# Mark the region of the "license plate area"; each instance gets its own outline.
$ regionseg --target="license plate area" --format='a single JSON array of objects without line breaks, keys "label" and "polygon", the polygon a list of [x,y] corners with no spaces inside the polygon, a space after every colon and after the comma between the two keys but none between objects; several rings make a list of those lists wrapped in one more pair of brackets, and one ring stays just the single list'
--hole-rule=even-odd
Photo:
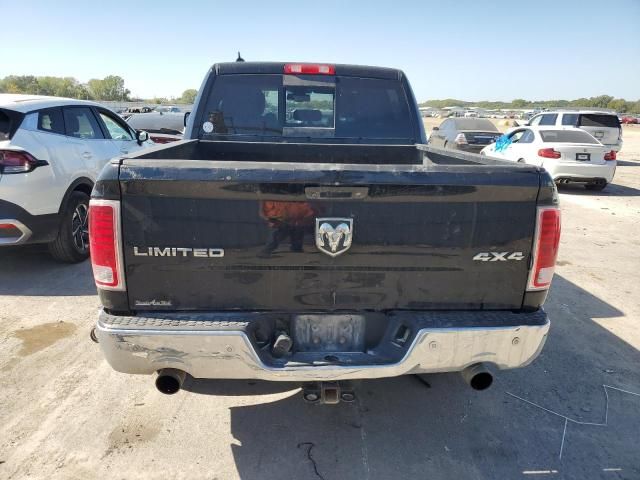
[{"label": "license plate area", "polygon": [[297,352],[363,352],[365,344],[365,317],[361,315],[344,314],[332,315],[320,315],[311,314],[307,315],[298,315],[293,318],[293,349]]},{"label": "license plate area", "polygon": [[594,137],[599,140],[603,138],[604,136],[604,131],[595,131],[594,133]]},{"label": "license plate area", "polygon": [[576,160],[579,161],[590,161],[590,153],[576,153]]}]

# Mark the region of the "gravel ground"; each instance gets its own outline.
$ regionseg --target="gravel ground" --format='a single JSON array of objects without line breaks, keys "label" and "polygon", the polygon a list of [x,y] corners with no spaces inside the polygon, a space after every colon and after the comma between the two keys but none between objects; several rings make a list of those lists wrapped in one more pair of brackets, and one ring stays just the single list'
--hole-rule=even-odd
[{"label": "gravel ground", "polygon": [[242,381],[192,382],[187,390],[168,398],[155,391],[151,377],[126,376],[112,371],[88,336],[99,306],[87,263],[71,266],[54,263],[40,247],[0,250],[0,478],[91,479],[95,478],[138,479],[352,479],[422,478],[439,479],[514,479],[519,478],[640,479],[640,394],[640,328],[640,224],[640,128],[625,128],[625,145],[614,183],[599,194],[576,188],[562,189],[563,233],[558,270],[546,307],[552,320],[551,336],[539,359],[527,368],[499,373],[493,388],[484,392],[471,391],[457,374],[428,376],[426,385],[413,376],[357,383],[357,403],[322,407],[305,405],[296,386]]}]

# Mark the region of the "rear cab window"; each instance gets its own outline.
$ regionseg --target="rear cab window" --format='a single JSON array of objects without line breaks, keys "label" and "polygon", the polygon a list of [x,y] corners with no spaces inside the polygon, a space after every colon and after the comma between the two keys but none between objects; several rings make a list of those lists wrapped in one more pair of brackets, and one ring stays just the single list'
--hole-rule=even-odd
[{"label": "rear cab window", "polygon": [[205,121],[200,129],[202,137],[213,137],[231,135],[258,135],[273,136],[282,135],[283,125],[281,106],[284,107],[280,94],[282,84],[280,75],[221,75],[216,78],[206,104]]},{"label": "rear cab window", "polygon": [[[335,87],[301,86],[289,86],[284,89],[285,93],[285,106],[286,112],[284,125],[287,127],[316,128],[326,128],[331,129],[335,128]],[[277,98],[278,92],[268,92]]]},{"label": "rear cab window", "polygon": [[541,130],[540,135],[544,143],[545,142],[569,143],[592,144],[599,144],[600,142],[588,133],[580,130]]},{"label": "rear cab window", "polygon": [[403,88],[400,82],[395,80],[365,78],[355,77],[337,77],[337,93],[336,137],[355,138],[409,138],[413,137],[409,105]]},{"label": "rear cab window", "polygon": [[216,77],[205,106],[203,124],[199,126],[199,138],[212,140],[224,136],[284,137],[329,138],[361,141],[361,139],[400,139],[405,143],[415,143],[416,137],[412,123],[410,106],[402,84],[399,80],[326,75],[242,74],[227,74]]}]

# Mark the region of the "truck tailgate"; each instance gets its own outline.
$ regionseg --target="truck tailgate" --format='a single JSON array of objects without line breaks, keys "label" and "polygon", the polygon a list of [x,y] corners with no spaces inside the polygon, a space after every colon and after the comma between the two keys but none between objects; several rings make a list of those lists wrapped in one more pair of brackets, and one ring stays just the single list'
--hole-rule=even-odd
[{"label": "truck tailgate", "polygon": [[[534,167],[488,166],[384,166],[270,163],[158,160],[125,160],[120,169],[124,258],[129,304],[132,310],[272,310],[277,311],[427,309],[520,309],[527,281],[540,174]],[[319,218],[336,228],[335,218],[348,221],[353,239],[349,249],[335,257],[315,245]]]}]

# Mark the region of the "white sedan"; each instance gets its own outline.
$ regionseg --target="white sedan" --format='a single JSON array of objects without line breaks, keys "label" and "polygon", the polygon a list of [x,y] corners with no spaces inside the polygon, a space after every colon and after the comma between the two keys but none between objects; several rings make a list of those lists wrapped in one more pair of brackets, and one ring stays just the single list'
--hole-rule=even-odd
[{"label": "white sedan", "polygon": [[484,148],[480,154],[507,160],[537,165],[545,168],[557,184],[580,183],[590,190],[603,190],[613,179],[616,167],[616,152],[605,146],[589,133],[577,128],[539,127],[528,126],[516,128],[501,137],[494,143]]}]

